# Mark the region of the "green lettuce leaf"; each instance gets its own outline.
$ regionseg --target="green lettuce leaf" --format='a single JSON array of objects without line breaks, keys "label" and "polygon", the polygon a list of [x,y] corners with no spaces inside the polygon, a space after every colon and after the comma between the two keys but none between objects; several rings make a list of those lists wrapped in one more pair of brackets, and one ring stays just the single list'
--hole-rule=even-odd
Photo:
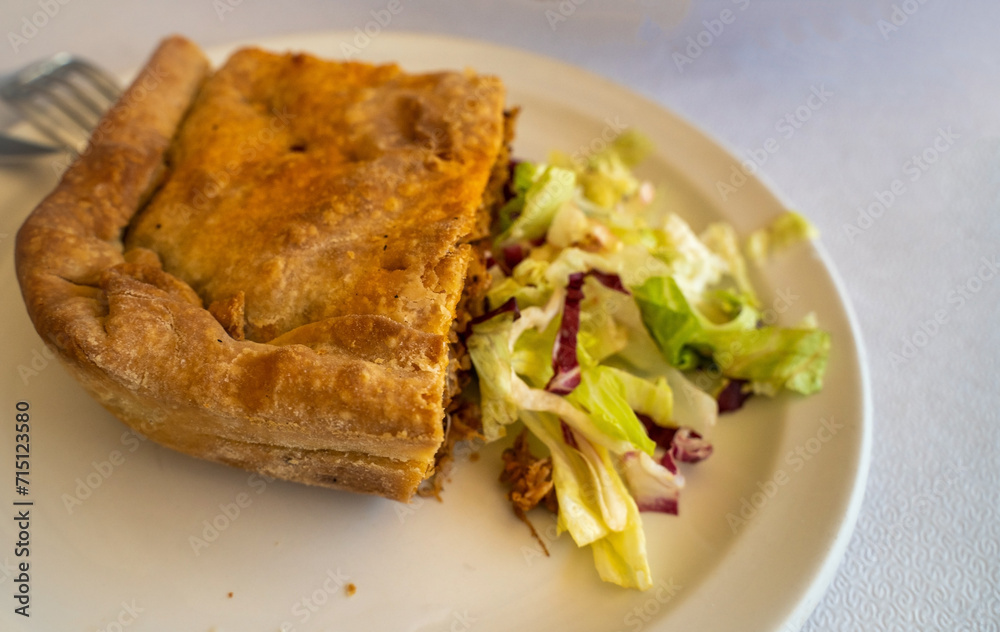
[{"label": "green lettuce leaf", "polygon": [[[631,443],[637,449],[652,455],[656,445],[649,437],[645,429],[630,406],[626,383],[622,378],[619,370],[604,366],[582,367],[580,384],[565,398],[587,412],[602,433],[613,438]],[[638,390],[634,382],[630,382],[633,396],[637,400]]]},{"label": "green lettuce leaf", "polygon": [[650,143],[645,137],[634,131],[629,130],[620,135],[603,150],[592,155],[586,160],[584,168],[577,171],[584,196],[599,206],[610,209],[627,197],[632,195],[638,190],[640,182],[630,170],[649,153]]},{"label": "green lettuce leaf", "polygon": [[698,356],[689,346],[701,330],[701,325],[673,277],[652,277],[643,284],[633,289],[634,298],[641,311],[643,321],[648,331],[667,360],[671,365],[683,370],[693,369],[698,364]]},{"label": "green lettuce leaf", "polygon": [[768,394],[774,394],[783,387],[802,394],[810,394],[821,390],[830,348],[830,337],[828,332],[816,329],[791,329],[772,327],[763,327],[755,330],[715,332],[705,337],[717,350],[715,358],[725,376],[751,380],[756,391]]},{"label": "green lettuce leaf", "polygon": [[759,314],[748,306],[744,306],[737,317],[724,324],[713,324],[692,307],[672,277],[655,277],[633,290],[644,324],[668,361],[679,369],[694,368],[698,354],[710,355],[725,376],[753,381],[760,391],[771,394],[783,387],[805,395],[821,389],[830,344],[828,332],[812,329],[792,329],[773,327],[756,327]]},{"label": "green lettuce leaf", "polygon": [[512,361],[509,346],[513,317],[509,314],[501,314],[485,322],[476,324],[466,343],[473,364],[477,372],[480,392],[483,432],[486,441],[492,441],[506,434],[505,427],[518,419],[518,405],[512,396]]},{"label": "green lettuce leaf", "polygon": [[519,308],[523,310],[528,307],[544,305],[547,301],[552,292],[552,287],[547,280],[546,271],[550,264],[546,261],[530,258],[522,261],[514,269],[511,276],[504,277],[493,285],[487,293],[487,300],[490,309],[495,309],[511,298],[516,298]]},{"label": "green lettuce leaf", "polygon": [[746,248],[748,257],[757,263],[761,263],[773,254],[785,249],[798,242],[816,239],[819,235],[819,231],[802,215],[793,211],[788,211],[780,216],[768,227],[754,231],[747,237]]},{"label": "green lettuce leaf", "polygon": [[663,426],[676,426],[673,420],[673,393],[665,377],[661,376],[652,381],[644,379],[620,369],[604,365],[602,369],[615,377],[623,387],[625,399],[630,409],[637,413],[647,415],[657,424]]},{"label": "green lettuce leaf", "polygon": [[559,530],[568,532],[578,546],[591,546],[598,571],[602,579],[622,586],[645,590],[652,584],[641,520],[637,506],[605,448],[592,445],[583,437],[578,437],[580,450],[569,447],[563,440],[558,417],[550,414],[527,412],[522,415],[526,427],[547,446],[553,462],[553,480],[560,508],[558,519]]},{"label": "green lettuce leaf", "polygon": [[749,278],[746,263],[740,251],[738,240],[735,230],[730,224],[718,222],[709,225],[702,234],[701,241],[713,252],[726,262],[730,275],[734,281],[737,288],[747,303],[754,307],[759,307],[759,301]]},{"label": "green lettuce leaf", "polygon": [[559,329],[560,323],[559,319],[552,319],[546,327],[542,330],[531,328],[524,330],[515,342],[512,358],[513,369],[518,375],[523,376],[526,382],[534,388],[544,388],[553,376],[554,372],[552,365],[552,351]]},{"label": "green lettuce leaf", "polygon": [[560,532],[568,531],[578,546],[585,546],[607,536],[612,528],[608,523],[619,527],[627,522],[626,509],[621,498],[608,500],[606,491],[601,489],[602,480],[593,464],[581,452],[570,447],[563,440],[559,417],[552,414],[537,412],[525,412],[521,418],[530,432],[546,445],[553,463],[553,480],[559,503],[559,520]]},{"label": "green lettuce leaf", "polygon": [[[572,171],[552,166],[537,166],[531,171],[525,166],[531,163],[521,163],[515,171],[515,191],[519,187],[523,187],[530,176],[532,182],[501,210],[501,226],[505,223],[504,217],[513,217],[513,210],[519,210],[519,215],[512,219],[494,243],[501,245],[521,241],[530,241],[545,235],[553,218],[560,207],[572,197],[576,184],[576,174]],[[518,171],[523,169],[525,173],[518,178]]]},{"label": "green lettuce leaf", "polygon": [[626,523],[623,529],[609,532],[607,536],[591,544],[595,565],[602,580],[625,587],[646,590],[652,586],[651,572],[648,563],[645,536],[639,511],[634,499],[617,473],[612,469],[615,484],[626,505]]},{"label": "green lettuce leaf", "polygon": [[581,364],[594,365],[619,352],[628,344],[628,330],[619,324],[614,316],[624,302],[631,302],[630,297],[614,290],[609,289],[593,278],[587,278],[584,287],[584,298],[581,304],[580,326],[578,336],[578,354]]}]

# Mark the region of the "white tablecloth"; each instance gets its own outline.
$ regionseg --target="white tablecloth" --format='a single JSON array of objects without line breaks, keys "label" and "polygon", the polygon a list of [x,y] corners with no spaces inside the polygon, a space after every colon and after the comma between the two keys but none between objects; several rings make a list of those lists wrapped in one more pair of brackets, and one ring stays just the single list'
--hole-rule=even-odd
[{"label": "white tablecloth", "polygon": [[[818,227],[857,312],[868,352],[875,412],[873,461],[865,500],[855,535],[832,585],[804,630],[997,630],[1000,614],[1000,343],[1000,3],[929,0],[806,2],[747,0],[657,3],[653,0],[511,0],[507,2],[402,0],[386,29],[447,33],[492,41],[549,55],[603,74],[685,116],[741,158],[758,163],[760,173],[791,206],[802,210]],[[144,2],[117,0],[6,0],[0,7],[0,72],[63,48],[81,54],[113,70],[136,66],[160,36],[178,31],[205,46],[283,33],[364,27],[390,2],[264,2],[260,0],[184,0]]]}]

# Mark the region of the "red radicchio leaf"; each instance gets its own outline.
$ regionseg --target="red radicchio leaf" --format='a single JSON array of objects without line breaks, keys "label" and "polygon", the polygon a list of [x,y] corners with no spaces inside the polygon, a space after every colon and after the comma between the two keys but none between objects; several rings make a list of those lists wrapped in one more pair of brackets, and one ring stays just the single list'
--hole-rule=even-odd
[{"label": "red radicchio leaf", "polygon": [[579,450],[579,446],[572,429],[567,423],[560,418],[560,425],[564,440],[567,445],[575,449]]},{"label": "red radicchio leaf", "polygon": [[687,427],[683,427],[678,429],[674,436],[670,453],[673,458],[681,462],[692,463],[696,463],[706,458],[712,454],[713,450],[713,446],[696,432]]},{"label": "red radicchio leaf", "polygon": [[623,465],[626,482],[640,512],[650,511],[678,515],[678,505],[680,489],[675,480],[664,477],[656,471],[657,463],[643,454],[636,452],[626,452],[623,456]]},{"label": "red radicchio leaf", "polygon": [[637,507],[640,512],[657,512],[664,513],[675,516],[679,514],[679,506],[677,498],[659,497],[652,500],[641,503],[637,503]]},{"label": "red radicchio leaf", "polygon": [[678,429],[669,427],[660,426],[654,422],[652,418],[647,415],[640,413],[636,413],[637,418],[641,421],[646,430],[647,434],[654,442],[658,447],[666,449],[660,462],[663,466],[673,474],[677,475],[678,469],[672,454],[673,441]]},{"label": "red radicchio leaf", "polygon": [[678,475],[679,469],[673,457],[672,452],[668,450],[665,452],[660,460],[660,464],[664,466],[671,474]]},{"label": "red radicchio leaf", "polygon": [[561,395],[569,394],[580,383],[580,369],[576,350],[578,333],[580,322],[580,304],[584,296],[582,290],[585,274],[580,271],[569,276],[560,328],[552,352],[554,375],[546,386],[546,390]]},{"label": "red radicchio leaf", "polygon": [[740,379],[730,379],[728,383],[720,392],[717,397],[718,411],[721,414],[735,411],[740,409],[744,404],[753,394],[752,390],[744,389],[749,381]]},{"label": "red radicchio leaf", "polygon": [[502,251],[501,267],[508,276],[513,270],[528,254],[528,249],[521,242],[516,242],[503,246]]},{"label": "red radicchio leaf", "polygon": [[532,249],[544,244],[546,240],[544,235],[536,239],[529,241],[514,242],[504,245],[501,249],[501,258],[499,262],[501,269],[506,276],[512,276],[514,268],[528,257]]},{"label": "red radicchio leaf", "polygon": [[655,423],[652,418],[647,415],[640,413],[636,413],[637,418],[641,421],[645,428],[648,436],[660,447],[668,450],[671,448],[674,436],[678,429],[670,427],[664,427]]},{"label": "red radicchio leaf", "polygon": [[580,381],[580,369],[577,354],[577,339],[580,323],[580,305],[584,297],[583,288],[584,281],[587,276],[594,276],[597,280],[610,289],[629,294],[618,275],[591,270],[585,273],[577,272],[569,275],[560,328],[553,350],[553,363],[554,375],[546,386],[547,391],[562,395],[566,395],[573,391]]},{"label": "red radicchio leaf", "polygon": [[467,331],[471,329],[475,325],[487,321],[500,314],[509,312],[513,312],[513,319],[516,320],[521,316],[515,297],[511,297],[507,301],[497,308],[470,320],[468,324]]},{"label": "red radicchio leaf", "polygon": [[675,428],[658,426],[649,416],[639,413],[635,413],[643,424],[648,435],[659,447],[664,448],[666,452],[661,460],[661,464],[673,473],[677,473],[676,462],[696,463],[706,458],[712,454],[713,446],[699,434],[688,427]]},{"label": "red radicchio leaf", "polygon": [[607,288],[620,292],[626,295],[631,295],[630,291],[625,287],[619,275],[611,273],[607,273],[596,270],[589,270],[586,274],[595,278]]}]

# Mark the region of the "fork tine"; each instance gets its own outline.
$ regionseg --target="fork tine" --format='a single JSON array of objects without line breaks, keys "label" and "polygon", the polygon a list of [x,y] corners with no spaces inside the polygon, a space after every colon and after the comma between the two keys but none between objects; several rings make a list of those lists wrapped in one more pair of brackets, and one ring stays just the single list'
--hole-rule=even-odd
[{"label": "fork tine", "polygon": [[59,83],[74,101],[84,106],[93,120],[88,127],[92,128],[104,113],[110,105],[110,103],[100,104],[84,89],[69,77],[58,77],[53,80]]},{"label": "fork tine", "polygon": [[96,123],[96,118],[88,115],[79,107],[57,90],[50,89],[43,93],[40,91],[35,93],[41,98],[38,100],[48,100],[52,106],[87,134],[89,134],[92,128]]},{"label": "fork tine", "polygon": [[94,86],[112,103],[117,100],[121,90],[116,81],[103,71],[96,67],[92,64],[83,60],[75,60],[73,66],[79,69],[81,72],[92,80]]},{"label": "fork tine", "polygon": [[0,82],[0,98],[18,110],[44,134],[56,142],[75,152],[82,151],[99,119],[117,99],[121,91],[113,77],[91,63],[65,53],[61,53],[28,65]]},{"label": "fork tine", "polygon": [[76,138],[68,132],[69,128],[65,123],[61,123],[51,115],[51,109],[25,106],[19,102],[15,104],[18,110],[40,131],[58,145],[69,148],[78,153],[82,150],[85,140],[82,136]]}]

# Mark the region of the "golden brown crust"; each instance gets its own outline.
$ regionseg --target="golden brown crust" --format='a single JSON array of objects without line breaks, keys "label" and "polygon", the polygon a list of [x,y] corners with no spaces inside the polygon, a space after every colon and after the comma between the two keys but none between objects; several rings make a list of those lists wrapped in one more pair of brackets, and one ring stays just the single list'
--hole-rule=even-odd
[{"label": "golden brown crust", "polygon": [[502,97],[496,79],[452,73],[408,75],[395,66],[326,62],[307,55],[276,55],[249,48],[236,53],[206,84],[172,147],[172,173],[156,197],[134,222],[125,245],[146,247],[161,255],[165,269],[187,281],[209,304],[245,292],[247,339],[265,342],[302,325],[345,314],[381,314],[422,331],[445,334],[450,326],[469,256],[455,249],[476,231],[480,213],[475,213],[502,142]]},{"label": "golden brown crust", "polygon": [[[325,63],[307,56],[273,55],[254,50],[240,52],[212,78],[203,54],[186,39],[165,40],[116,108],[103,121],[88,152],[70,168],[57,189],[32,213],[18,234],[16,260],[23,295],[35,327],[71,371],[106,408],[153,439],[187,453],[297,481],[406,499],[425,476],[441,441],[448,333],[472,252],[463,242],[475,235],[483,190],[502,143],[502,86],[494,79],[450,73],[410,77],[394,66]],[[232,155],[237,136],[263,134],[256,155]]]},{"label": "golden brown crust", "polygon": [[245,340],[245,292],[241,290],[234,295],[227,298],[214,301],[209,305],[208,310],[212,315],[223,327],[229,336],[238,341]]}]

